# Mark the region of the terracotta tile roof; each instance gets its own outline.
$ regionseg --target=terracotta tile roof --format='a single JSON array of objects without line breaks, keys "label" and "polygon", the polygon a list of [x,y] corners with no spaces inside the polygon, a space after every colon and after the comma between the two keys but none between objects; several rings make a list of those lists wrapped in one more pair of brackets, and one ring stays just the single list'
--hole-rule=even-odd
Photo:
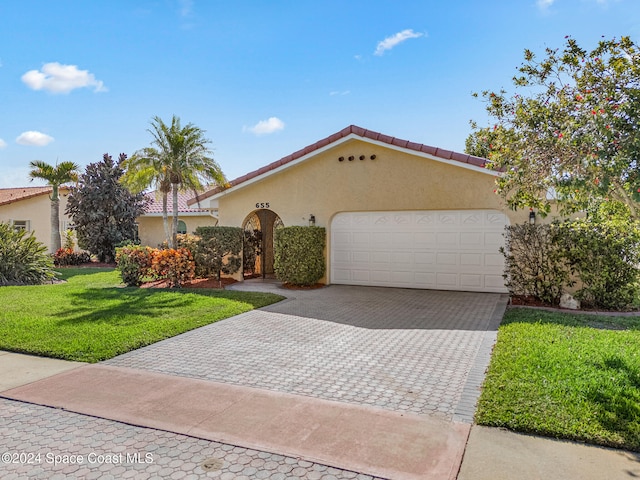
[{"label": "terracotta tile roof", "polygon": [[[487,166],[488,160],[483,158],[417,143],[400,139],[362,128],[354,125],[350,125],[342,130],[314,143],[259,169],[248,173],[229,182],[227,188],[233,187],[280,167],[350,135],[355,135],[407,149],[428,154],[442,159],[455,161],[483,168]],[[219,187],[201,194],[200,201],[218,193],[223,190]],[[196,202],[189,200],[190,205]]]},{"label": "terracotta tile roof", "polygon": [[[188,205],[188,200],[193,200],[193,204],[198,204],[192,191],[186,193],[178,192],[178,209],[179,213],[188,213],[209,212],[205,209],[196,207],[195,208]],[[145,194],[150,200],[145,212],[147,214],[162,214],[162,197],[160,193],[155,191]],[[170,216],[173,208],[172,194],[169,192],[167,204],[168,212]]]},{"label": "terracotta tile roof", "polygon": [[[30,187],[8,188],[0,188],[0,205],[4,205],[46,194],[50,194],[52,191],[52,187],[46,186],[42,186],[38,187]],[[60,191],[68,190],[68,187],[60,187]]]}]

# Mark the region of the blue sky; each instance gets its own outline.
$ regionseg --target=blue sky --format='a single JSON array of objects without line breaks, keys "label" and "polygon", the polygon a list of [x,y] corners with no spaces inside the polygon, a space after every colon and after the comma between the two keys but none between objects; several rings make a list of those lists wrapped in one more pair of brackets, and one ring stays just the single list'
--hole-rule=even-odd
[{"label": "blue sky", "polygon": [[592,48],[601,39],[627,35],[640,42],[640,2],[636,0],[499,0],[323,1],[109,0],[4,0],[0,5],[0,187],[39,185],[28,180],[29,161],[37,159],[48,162],[73,161],[82,166],[101,160],[103,153],[130,154],[151,143],[147,129],[153,115],[169,121],[173,114],[206,130],[215,157],[230,180],[260,167],[353,124],[412,141],[463,152],[471,118],[486,125],[483,103],[471,96],[472,92],[510,86],[525,47],[541,54],[545,47],[560,48],[569,34],[584,48]]}]

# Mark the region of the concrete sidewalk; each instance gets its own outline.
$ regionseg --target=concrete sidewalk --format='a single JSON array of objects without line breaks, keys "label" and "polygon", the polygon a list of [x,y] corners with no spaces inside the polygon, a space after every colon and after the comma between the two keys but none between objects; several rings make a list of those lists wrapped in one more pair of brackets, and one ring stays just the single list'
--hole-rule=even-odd
[{"label": "concrete sidewalk", "polygon": [[425,415],[402,414],[364,406],[358,406],[294,395],[170,376],[120,367],[93,365],[0,352],[0,397],[54,407],[122,422],[268,451],[391,479],[456,479],[462,480],[541,479],[620,480],[640,477],[640,454],[514,433],[503,430],[445,421]]}]

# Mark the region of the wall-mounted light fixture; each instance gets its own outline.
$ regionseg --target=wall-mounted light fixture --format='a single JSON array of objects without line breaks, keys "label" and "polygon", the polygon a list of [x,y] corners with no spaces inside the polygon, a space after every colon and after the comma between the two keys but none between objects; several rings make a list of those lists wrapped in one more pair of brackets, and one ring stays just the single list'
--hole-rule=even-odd
[{"label": "wall-mounted light fixture", "polygon": [[534,209],[530,209],[529,218],[529,222],[531,225],[535,225],[536,221],[536,213],[532,210]]},{"label": "wall-mounted light fixture", "polygon": [[308,222],[309,226],[315,226],[315,224],[316,220],[314,215],[312,214],[310,214]]}]

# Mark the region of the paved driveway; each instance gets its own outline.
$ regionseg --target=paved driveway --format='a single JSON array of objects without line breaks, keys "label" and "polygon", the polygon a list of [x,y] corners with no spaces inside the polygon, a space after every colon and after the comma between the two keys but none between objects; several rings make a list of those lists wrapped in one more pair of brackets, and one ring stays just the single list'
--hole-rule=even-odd
[{"label": "paved driveway", "polygon": [[109,360],[106,364],[147,370],[168,374],[267,389],[337,401],[368,405],[391,410],[435,415],[444,418],[470,422],[497,328],[506,303],[506,295],[492,294],[346,286],[334,286],[308,291],[281,290],[274,284],[246,284],[238,286],[244,289],[264,289],[288,295],[289,299],[262,309],[249,312]]}]

